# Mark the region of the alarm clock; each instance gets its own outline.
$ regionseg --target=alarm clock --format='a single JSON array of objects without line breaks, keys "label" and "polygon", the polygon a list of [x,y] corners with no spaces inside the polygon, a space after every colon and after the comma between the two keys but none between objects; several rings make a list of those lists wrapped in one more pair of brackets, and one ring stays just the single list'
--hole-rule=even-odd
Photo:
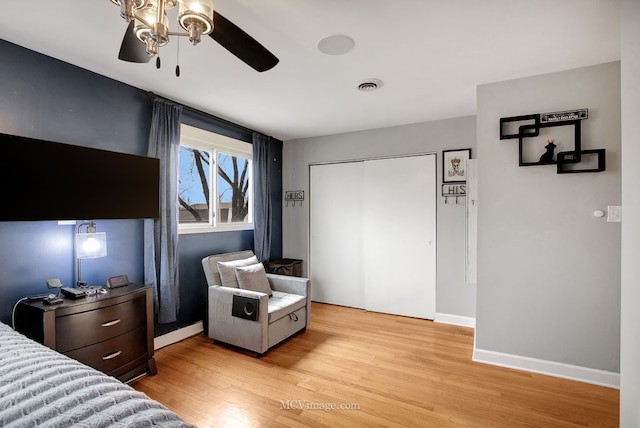
[{"label": "alarm clock", "polygon": [[116,288],[129,285],[129,282],[126,274],[122,274],[120,275],[112,276],[107,279],[107,287],[110,288]]}]

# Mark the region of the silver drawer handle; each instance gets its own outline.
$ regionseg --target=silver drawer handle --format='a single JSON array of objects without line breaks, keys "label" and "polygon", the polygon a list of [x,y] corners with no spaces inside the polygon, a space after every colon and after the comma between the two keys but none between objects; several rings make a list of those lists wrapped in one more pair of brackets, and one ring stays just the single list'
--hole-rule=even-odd
[{"label": "silver drawer handle", "polygon": [[112,359],[118,356],[123,352],[121,351],[117,351],[113,353],[102,357],[102,361],[103,359],[104,361]]},{"label": "silver drawer handle", "polygon": [[120,319],[116,319],[108,322],[102,323],[102,327],[109,327],[117,324],[121,321]]}]

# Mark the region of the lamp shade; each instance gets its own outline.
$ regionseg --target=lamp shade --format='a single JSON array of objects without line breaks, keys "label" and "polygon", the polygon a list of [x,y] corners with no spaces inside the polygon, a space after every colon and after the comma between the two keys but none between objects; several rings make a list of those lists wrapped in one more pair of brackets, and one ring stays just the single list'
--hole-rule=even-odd
[{"label": "lamp shade", "polygon": [[107,254],[106,232],[94,232],[92,233],[80,233],[76,234],[76,257],[79,259],[94,258],[105,257]]}]

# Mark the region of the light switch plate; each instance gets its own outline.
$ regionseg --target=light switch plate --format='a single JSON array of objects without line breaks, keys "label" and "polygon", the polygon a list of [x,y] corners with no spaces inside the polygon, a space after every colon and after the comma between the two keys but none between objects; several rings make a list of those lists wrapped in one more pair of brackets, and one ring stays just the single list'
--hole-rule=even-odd
[{"label": "light switch plate", "polygon": [[608,213],[607,218],[607,222],[621,222],[621,206],[608,206],[607,209]]}]

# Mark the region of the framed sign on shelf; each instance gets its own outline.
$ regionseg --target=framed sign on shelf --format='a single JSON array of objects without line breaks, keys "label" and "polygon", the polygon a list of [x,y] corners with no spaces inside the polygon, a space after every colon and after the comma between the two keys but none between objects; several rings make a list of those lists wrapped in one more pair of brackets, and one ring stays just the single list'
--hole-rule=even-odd
[{"label": "framed sign on shelf", "polygon": [[443,156],[442,173],[443,171],[442,181],[443,183],[454,182],[465,182],[467,179],[467,162],[471,157],[471,149],[459,149],[455,150],[443,150],[442,154]]}]

